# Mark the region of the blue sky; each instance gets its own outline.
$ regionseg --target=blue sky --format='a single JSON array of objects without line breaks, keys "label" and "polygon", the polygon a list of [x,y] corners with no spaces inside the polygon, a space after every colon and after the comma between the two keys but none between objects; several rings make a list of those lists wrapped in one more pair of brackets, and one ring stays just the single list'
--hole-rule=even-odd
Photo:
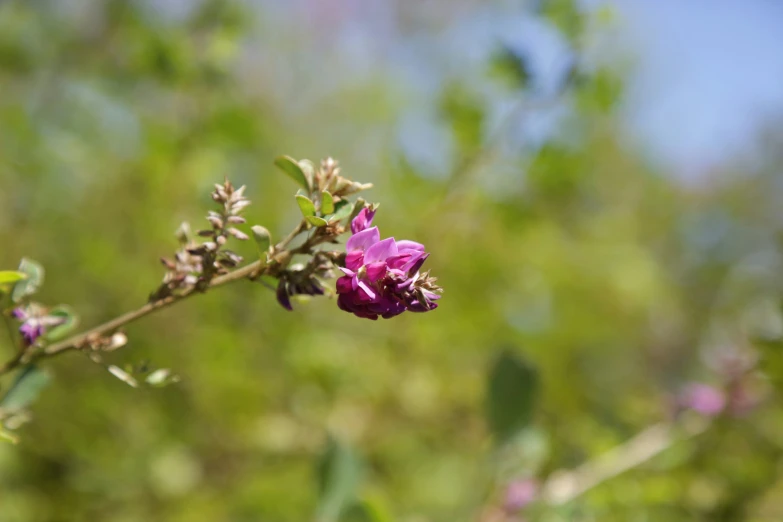
[{"label": "blue sky", "polygon": [[[688,181],[699,181],[740,159],[743,165],[757,151],[756,140],[763,127],[777,124],[783,114],[783,0],[582,0],[587,9],[609,4],[615,14],[610,24],[592,30],[587,49],[587,62],[611,64],[626,74],[626,95],[620,108],[620,122],[628,128],[629,146],[636,148],[666,173]],[[400,43],[396,62],[418,94],[410,97],[415,107],[401,122],[402,146],[429,169],[445,174],[452,149],[427,105],[445,80],[454,75],[479,76],[499,40],[528,52],[541,91],[550,92],[567,62],[567,52],[558,36],[547,26],[520,12],[517,2],[499,2],[470,12],[438,37],[434,52],[427,43],[413,39]],[[562,107],[525,114],[518,126],[516,143],[531,143],[542,139],[565,121]],[[491,90],[481,78],[475,82],[492,102],[492,118],[498,122],[514,103],[508,94]]]},{"label": "blue sky", "polygon": [[623,109],[624,118],[638,141],[656,159],[684,176],[704,176],[711,169],[754,149],[755,139],[761,126],[770,124],[783,115],[783,2],[776,0],[615,0],[620,19],[617,42],[626,42],[637,57],[636,66],[629,78],[628,96]]},{"label": "blue sky", "polygon": [[[520,0],[430,0],[424,2],[388,0],[246,0],[260,9],[262,25],[255,48],[259,60],[249,65],[263,71],[275,70],[280,105],[303,113],[311,110],[330,92],[387,77],[400,86],[403,110],[396,123],[402,147],[426,170],[436,175],[448,173],[454,152],[446,130],[439,126],[434,101],[444,84],[453,78],[471,81],[489,102],[491,122],[500,122],[514,102],[509,94],[493,88],[485,77],[487,60],[501,40],[532,51],[532,61],[542,91],[550,90],[565,63],[563,44],[549,27],[523,14]],[[666,171],[685,179],[701,179],[712,171],[753,152],[761,126],[775,124],[783,115],[783,0],[580,0],[588,9],[608,3],[618,13],[610,27],[599,27],[591,37],[588,58],[601,62],[611,62],[627,71],[626,95],[619,117],[628,130],[629,143]],[[564,110],[560,108],[528,114],[515,130],[527,143],[539,141],[563,122]],[[171,0],[153,4],[158,12],[180,13],[204,0]]]}]

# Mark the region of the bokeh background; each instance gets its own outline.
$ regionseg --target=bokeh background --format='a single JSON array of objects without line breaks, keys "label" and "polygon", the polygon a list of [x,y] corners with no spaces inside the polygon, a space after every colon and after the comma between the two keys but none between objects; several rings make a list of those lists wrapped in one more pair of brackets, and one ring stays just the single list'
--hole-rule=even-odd
[{"label": "bokeh background", "polygon": [[[182,382],[160,389],[133,389],[77,353],[47,363],[53,381],[31,408],[32,421],[18,429],[19,444],[0,444],[0,521],[298,521],[319,519],[318,463],[331,437],[362,471],[354,493],[339,520],[422,522],[488,520],[506,484],[588,462],[653,424],[672,419],[675,399],[688,382],[726,387],[725,360],[743,360],[742,403],[697,437],[678,442],[649,462],[601,484],[563,507],[539,502],[518,517],[549,521],[783,521],[783,410],[779,403],[782,267],[783,5],[773,0],[633,0],[599,1],[409,0],[3,0],[0,14],[0,267],[11,269],[26,255],[47,267],[41,301],[73,305],[89,327],[142,304],[163,276],[158,259],[176,249],[173,232],[183,220],[202,226],[212,184],[225,176],[248,187],[248,217],[280,238],[298,222],[292,183],[272,167],[273,157],[338,158],[347,177],[376,184],[366,198],[383,203],[375,220],[383,234],[422,241],[432,254],[427,263],[446,290],[439,310],[371,323],[340,312],[332,299],[311,300],[288,313],[259,285],[232,285],[128,326],[129,345],[108,359],[118,365],[146,361],[179,374]],[[504,389],[505,399],[530,413],[511,448],[495,443],[485,414],[491,369],[511,357],[525,365],[531,382]],[[3,359],[14,353],[5,334],[0,337]]]}]

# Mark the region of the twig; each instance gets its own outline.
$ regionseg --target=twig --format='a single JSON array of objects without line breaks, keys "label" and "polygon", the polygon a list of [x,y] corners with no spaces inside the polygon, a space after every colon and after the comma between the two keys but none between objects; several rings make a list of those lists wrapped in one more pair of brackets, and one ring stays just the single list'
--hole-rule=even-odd
[{"label": "twig", "polygon": [[[182,294],[171,296],[148,303],[137,309],[126,313],[91,329],[61,341],[49,345],[38,351],[20,351],[16,356],[0,366],[0,376],[5,374],[24,364],[43,358],[48,358],[73,349],[79,349],[93,339],[115,331],[121,327],[161,309],[166,308],[191,296],[204,293],[194,288]],[[261,261],[256,261],[223,275],[216,277],[210,281],[208,289],[215,288],[268,271],[274,265],[266,266],[262,265]],[[302,220],[288,236],[275,246],[274,251],[279,254],[285,252],[289,254],[302,253],[308,252],[318,241],[307,241],[302,245],[290,251],[285,250],[291,241],[307,227]]]},{"label": "twig", "polygon": [[696,436],[704,432],[709,426],[709,421],[702,418],[690,418],[688,422],[677,424],[662,423],[651,426],[641,432],[628,441],[593,460],[587,462],[572,470],[556,472],[546,481],[541,490],[541,496],[544,502],[556,506],[568,503],[604,482],[636,467],[646,462],[670,448],[676,443]]}]

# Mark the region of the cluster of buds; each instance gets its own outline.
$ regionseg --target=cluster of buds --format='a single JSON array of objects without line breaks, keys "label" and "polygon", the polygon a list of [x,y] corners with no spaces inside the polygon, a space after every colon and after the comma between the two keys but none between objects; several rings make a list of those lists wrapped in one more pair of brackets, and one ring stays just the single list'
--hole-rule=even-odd
[{"label": "cluster of buds", "polygon": [[11,313],[14,318],[21,323],[19,327],[19,331],[26,346],[31,346],[35,344],[36,340],[46,334],[48,330],[56,326],[63,324],[66,320],[64,316],[51,315],[48,309],[36,303],[32,302],[24,306],[20,306],[14,309]]},{"label": "cluster of buds", "polygon": [[331,157],[321,161],[320,167],[316,172],[313,168],[315,185],[319,191],[324,191],[328,192],[338,199],[370,188],[372,184],[364,184],[350,180],[341,176],[339,166],[337,161]]},{"label": "cluster of buds", "polygon": [[211,228],[198,231],[198,236],[208,238],[205,242],[199,244],[191,236],[189,224],[183,223],[176,233],[180,246],[173,259],[162,258],[162,262],[167,269],[162,284],[151,296],[151,300],[158,300],[173,294],[178,290],[196,288],[204,289],[214,276],[225,273],[240,264],[243,257],[223,247],[231,236],[239,240],[248,240],[248,236],[233,225],[243,224],[247,221],[240,215],[251,202],[243,196],[245,185],[236,190],[229,181],[225,180],[224,184],[216,184],[211,198],[221,206],[220,211],[208,211],[207,220]]},{"label": "cluster of buds", "polygon": [[381,240],[378,228],[371,226],[375,211],[369,208],[363,208],[351,223],[353,235],[346,243],[345,267],[340,269],[345,275],[337,280],[338,307],[359,317],[375,320],[379,317],[390,318],[407,311],[424,312],[435,309],[442,290],[428,272],[422,274],[419,270],[429,255],[421,244],[406,240],[396,241],[393,237]]}]

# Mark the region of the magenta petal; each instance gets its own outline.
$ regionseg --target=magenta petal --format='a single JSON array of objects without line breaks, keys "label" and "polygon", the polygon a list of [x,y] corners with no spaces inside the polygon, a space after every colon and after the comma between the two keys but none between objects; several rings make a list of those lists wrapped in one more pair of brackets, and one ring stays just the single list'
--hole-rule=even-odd
[{"label": "magenta petal", "polygon": [[379,261],[384,261],[388,258],[398,254],[397,246],[394,238],[388,238],[374,244],[365,251],[364,261],[365,265]]},{"label": "magenta petal", "polygon": [[350,252],[358,250],[365,251],[370,247],[380,241],[380,234],[377,227],[372,227],[357,233],[347,240],[346,245],[346,251]]},{"label": "magenta petal", "polygon": [[387,270],[387,266],[385,262],[381,261],[366,265],[366,269],[367,277],[370,281],[374,283],[383,278],[386,274]]},{"label": "magenta petal", "polygon": [[372,221],[376,211],[372,211],[365,207],[359,213],[352,221],[351,226],[352,233],[355,234],[366,229],[371,226]]},{"label": "magenta petal", "polygon": [[407,240],[401,240],[397,242],[398,251],[402,252],[407,250],[424,251],[425,247],[421,244],[413,241]]},{"label": "magenta petal", "polygon": [[363,281],[359,281],[358,283],[358,287],[362,289],[367,296],[371,299],[375,299],[376,295],[374,291],[367,286]]},{"label": "magenta petal", "polygon": [[395,269],[402,269],[411,257],[411,253],[403,253],[387,258],[386,262],[390,268]]},{"label": "magenta petal", "polygon": [[346,275],[350,277],[352,277],[356,275],[356,273],[352,270],[348,268],[338,267],[340,271],[341,271]]},{"label": "magenta petal", "polygon": [[429,253],[423,252],[418,252],[411,257],[411,259],[401,268],[408,272],[413,273],[418,272],[425,260],[429,257]]},{"label": "magenta petal", "polygon": [[352,278],[345,276],[337,279],[336,284],[336,290],[338,294],[343,294],[348,293],[352,291]]},{"label": "magenta petal", "polygon": [[346,254],[346,258],[345,263],[346,267],[352,270],[358,270],[364,263],[364,255],[362,251],[358,250]]}]

